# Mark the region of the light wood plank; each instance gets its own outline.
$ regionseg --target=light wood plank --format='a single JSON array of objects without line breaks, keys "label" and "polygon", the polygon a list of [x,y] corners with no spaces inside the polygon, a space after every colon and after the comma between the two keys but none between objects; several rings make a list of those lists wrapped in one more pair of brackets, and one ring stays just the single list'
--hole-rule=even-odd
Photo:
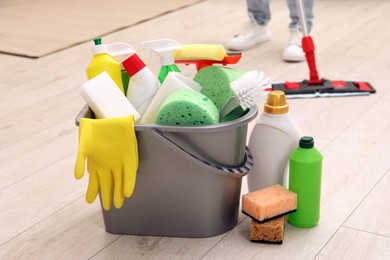
[{"label": "light wood plank", "polygon": [[[56,162],[71,154],[74,154],[74,161],[76,157],[75,153],[77,149],[78,131],[77,127],[73,123],[74,120],[70,119],[61,124],[49,128],[41,131],[40,133],[33,135],[16,144],[5,149],[0,150],[0,156],[1,170],[0,175],[2,179],[0,186],[0,190],[28,176],[36,173]],[[70,171],[68,175],[72,175],[72,171]]]},{"label": "light wood plank", "polygon": [[[81,181],[77,181],[72,175],[75,155],[72,153],[42,170],[24,178],[18,182],[0,191],[0,228],[2,231],[0,235],[0,245],[19,235],[63,208],[72,203],[79,198],[84,197],[88,176]],[[62,227],[58,226],[52,228],[61,229]]]},{"label": "light wood plank", "polygon": [[390,238],[368,233],[342,227],[320,253],[315,259],[390,259],[390,250],[387,249],[390,247]]},{"label": "light wood plank", "polygon": [[31,1],[18,0],[10,4],[2,4],[0,10],[0,21],[3,26],[0,29],[1,35],[7,36],[0,39],[0,50],[1,52],[32,57],[40,57],[85,41],[99,35],[103,35],[138,23],[197,2],[192,0],[171,1],[163,3],[159,1],[150,1],[146,2],[132,1],[118,1],[112,2],[97,0],[92,3],[86,2],[76,2],[72,1],[54,2],[45,0]]},{"label": "light wood plank", "polygon": [[388,220],[388,216],[390,216],[390,205],[387,199],[390,198],[390,193],[389,189],[390,185],[390,172],[387,173],[382,180],[381,180],[348,219],[345,223],[344,226],[352,228],[386,236],[390,238],[390,225]]},{"label": "light wood plank", "polygon": [[0,251],[0,259],[88,259],[115,240],[119,236],[106,233],[104,227],[100,210],[100,206],[96,203],[91,206],[86,206],[85,198],[80,198],[66,207],[62,210],[50,215],[43,222],[36,222],[36,224],[19,235],[1,246]]}]

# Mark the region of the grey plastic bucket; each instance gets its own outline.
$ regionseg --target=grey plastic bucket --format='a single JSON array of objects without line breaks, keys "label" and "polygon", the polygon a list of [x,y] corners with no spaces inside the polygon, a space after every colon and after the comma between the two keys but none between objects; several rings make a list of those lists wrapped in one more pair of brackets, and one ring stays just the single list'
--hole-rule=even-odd
[{"label": "grey plastic bucket", "polygon": [[[135,127],[138,145],[139,157],[139,165],[135,188],[132,196],[126,199],[121,209],[112,208],[108,211],[102,210],[106,232],[117,234],[186,237],[208,237],[217,235],[227,232],[237,224],[242,179],[251,169],[253,162],[249,151],[246,146],[247,129],[248,123],[256,117],[258,109],[254,108],[240,118],[229,122],[206,126],[194,127],[151,125],[143,125],[137,124]],[[86,106],[76,118],[77,126],[81,117],[91,117],[91,113]]]}]

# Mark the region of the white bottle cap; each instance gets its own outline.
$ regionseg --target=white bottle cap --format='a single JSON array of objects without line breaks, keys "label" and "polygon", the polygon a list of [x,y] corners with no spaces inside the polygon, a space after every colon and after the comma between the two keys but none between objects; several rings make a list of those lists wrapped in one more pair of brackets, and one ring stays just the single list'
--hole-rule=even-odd
[{"label": "white bottle cap", "polygon": [[103,44],[102,43],[101,38],[95,38],[94,41],[95,45],[92,47],[92,51],[93,55],[101,54],[103,53],[107,53],[107,46]]}]

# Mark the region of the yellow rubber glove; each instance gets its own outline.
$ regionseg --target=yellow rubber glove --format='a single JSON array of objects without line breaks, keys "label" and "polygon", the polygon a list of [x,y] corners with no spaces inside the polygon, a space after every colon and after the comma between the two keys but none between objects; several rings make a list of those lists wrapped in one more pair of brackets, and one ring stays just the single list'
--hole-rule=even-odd
[{"label": "yellow rubber glove", "polygon": [[119,209],[123,204],[125,197],[130,197],[134,189],[136,178],[136,172],[138,168],[138,152],[137,143],[134,126],[134,117],[132,115],[123,117],[102,119],[93,119],[81,118],[79,128],[79,142],[78,153],[74,172],[76,179],[82,178],[85,170],[85,162],[87,160],[89,176],[89,181],[86,196],[86,201],[92,204],[100,190],[102,200],[103,208],[109,211],[112,200],[114,196],[114,206]]}]

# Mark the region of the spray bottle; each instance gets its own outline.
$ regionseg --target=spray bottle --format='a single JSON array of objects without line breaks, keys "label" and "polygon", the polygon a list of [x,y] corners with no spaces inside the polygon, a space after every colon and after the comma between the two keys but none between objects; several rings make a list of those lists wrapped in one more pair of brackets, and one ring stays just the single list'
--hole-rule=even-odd
[{"label": "spray bottle", "polygon": [[121,91],[124,93],[124,90],[122,82],[121,73],[121,65],[112,57],[108,53],[107,46],[104,44],[102,44],[101,38],[95,38],[94,41],[95,45],[91,48],[94,56],[87,69],[86,73],[89,80],[93,78],[103,72],[106,71],[109,75],[114,81]]},{"label": "spray bottle", "polygon": [[299,146],[290,154],[289,183],[289,189],[298,195],[297,206],[297,210],[288,216],[288,221],[291,225],[302,228],[308,228],[316,226],[320,218],[320,204],[321,186],[322,164],[323,157],[319,151],[314,146],[314,141],[312,137],[308,136],[303,136],[299,142]]},{"label": "spray bottle", "polygon": [[254,159],[254,165],[251,171],[248,175],[248,188],[250,192],[263,188],[277,184],[283,185],[285,180],[285,173],[289,158],[290,153],[296,148],[302,135],[297,125],[289,112],[289,108],[283,91],[274,90],[269,93],[268,98],[264,106],[264,111],[260,116],[251,134],[249,142],[249,147]]},{"label": "spray bottle", "polygon": [[126,96],[130,78],[127,72],[124,68],[122,64],[122,62],[132,55],[136,52],[134,48],[130,45],[126,43],[121,42],[117,43],[107,44],[108,54],[112,56],[121,66],[121,70],[122,82],[124,90],[124,93]]},{"label": "spray bottle", "polygon": [[157,92],[159,88],[159,84],[155,76],[152,72],[138,56],[137,54],[133,54],[122,63],[128,74],[131,78],[128,88],[127,95],[128,100],[130,101],[141,115],[143,115],[148,107],[153,98]]},{"label": "spray bottle", "polygon": [[180,44],[175,41],[171,39],[165,38],[163,39],[148,41],[141,42],[141,47],[153,50],[155,52],[160,55],[161,66],[158,77],[160,83],[162,84],[169,72],[181,72],[177,66],[174,61],[173,53],[181,48]]}]

